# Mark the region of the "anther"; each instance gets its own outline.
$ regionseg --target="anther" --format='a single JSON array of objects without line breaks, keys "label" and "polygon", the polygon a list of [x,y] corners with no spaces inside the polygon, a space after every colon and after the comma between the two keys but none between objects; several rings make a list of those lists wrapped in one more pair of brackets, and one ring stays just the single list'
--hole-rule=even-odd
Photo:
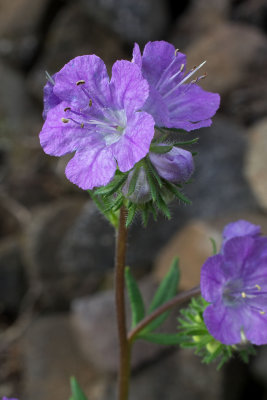
[{"label": "anther", "polygon": [[246,293],[244,292],[241,293],[242,298],[246,298]]},{"label": "anther", "polygon": [[180,72],[182,72],[185,66],[186,65],[182,64],[181,63]]},{"label": "anther", "polygon": [[179,51],[179,49],[175,49],[175,55],[176,57]]},{"label": "anther", "polygon": [[84,128],[84,123],[81,123],[80,127],[81,125],[81,128]]},{"label": "anther", "polygon": [[261,315],[265,315],[267,313],[265,311],[261,310],[260,313]]},{"label": "anther", "polygon": [[65,109],[64,107],[64,112],[69,111],[72,109],[70,107],[66,107]]},{"label": "anther", "polygon": [[77,86],[85,84],[85,80],[80,80],[76,82],[76,84]]},{"label": "anther", "polygon": [[261,290],[261,286],[257,284],[254,286],[260,291]]},{"label": "anther", "polygon": [[92,99],[90,99],[89,102],[89,107],[93,106],[92,105]]},{"label": "anther", "polygon": [[66,118],[61,118],[62,122],[64,123],[68,123],[70,120]]}]

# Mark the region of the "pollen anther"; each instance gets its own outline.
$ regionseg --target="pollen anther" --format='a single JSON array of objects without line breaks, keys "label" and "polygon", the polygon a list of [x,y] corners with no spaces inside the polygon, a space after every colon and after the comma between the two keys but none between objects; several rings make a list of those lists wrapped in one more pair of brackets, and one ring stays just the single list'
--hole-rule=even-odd
[{"label": "pollen anther", "polygon": [[80,80],[76,82],[77,87],[78,86],[84,84],[85,84],[85,80]]},{"label": "pollen anther", "polygon": [[66,118],[61,118],[62,122],[64,123],[68,123],[70,120]]},{"label": "pollen anther", "polygon": [[257,284],[254,286],[260,291],[261,290],[261,286]]},{"label": "pollen anther", "polygon": [[84,123],[81,123],[80,127],[81,125],[81,128],[84,128]]},{"label": "pollen anther", "polygon": [[246,298],[246,293],[244,292],[241,293],[242,298]]},{"label": "pollen anther", "polygon": [[66,107],[65,109],[64,107],[64,112],[69,111],[72,109],[70,107]]},{"label": "pollen anther", "polygon": [[261,315],[265,315],[267,313],[265,311],[261,310],[260,313]]},{"label": "pollen anther", "polygon": [[89,102],[89,107],[93,106],[92,105],[92,99],[90,99]]}]

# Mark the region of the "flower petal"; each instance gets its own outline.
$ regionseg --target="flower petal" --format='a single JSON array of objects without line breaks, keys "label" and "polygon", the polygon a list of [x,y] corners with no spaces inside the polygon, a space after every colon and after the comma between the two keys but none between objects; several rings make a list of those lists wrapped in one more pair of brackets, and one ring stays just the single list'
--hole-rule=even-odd
[{"label": "flower petal", "polygon": [[165,79],[169,78],[179,71],[182,64],[186,65],[186,56],[178,52],[176,55],[175,47],[169,43],[164,41],[154,41],[152,42],[148,42],[145,47],[143,52],[142,63],[142,71],[144,76],[148,81],[150,85],[156,87],[165,71]]},{"label": "flower petal", "polygon": [[253,258],[253,252],[255,244],[255,240],[249,236],[244,236],[242,237],[235,237],[227,241],[224,247],[224,260],[223,267],[224,271],[229,278],[241,277],[244,273],[244,269],[247,262],[247,259],[251,254]]},{"label": "flower petal", "polygon": [[68,123],[64,123],[62,119],[65,115],[64,109],[68,103],[62,102],[60,104],[53,108],[48,112],[46,120],[40,133],[40,143],[46,153],[51,155],[60,156],[64,155],[68,153],[73,152],[91,142],[94,136],[86,129],[77,124],[70,120]]},{"label": "flower petal", "polygon": [[150,144],[154,135],[154,121],[152,117],[148,114],[144,112],[139,112],[133,114],[130,119],[128,119],[126,131],[119,141],[115,143],[111,146],[112,148],[113,154],[117,161],[119,168],[122,172],[128,171],[149,152]]},{"label": "flower petal", "polygon": [[226,225],[223,231],[223,238],[228,240],[229,239],[236,236],[243,236],[247,235],[255,237],[256,236],[260,235],[261,231],[261,227],[259,225],[255,225],[245,220],[239,220],[237,221]]},{"label": "flower petal", "polygon": [[[43,113],[42,115],[44,120],[46,119],[48,111],[52,108],[53,108],[61,102],[61,99],[57,98],[59,97],[54,94],[54,86],[49,80],[44,87],[44,108]],[[55,76],[51,77],[54,78]]]},{"label": "flower petal", "polygon": [[142,66],[142,57],[139,45],[136,43],[134,44],[133,55],[132,62],[139,66],[140,69]]},{"label": "flower petal", "polygon": [[161,94],[156,90],[155,90],[153,86],[150,86],[149,91],[149,96],[146,101],[142,109],[153,116],[156,125],[160,127],[166,127],[170,124],[169,115],[167,105],[162,98]]},{"label": "flower petal", "polygon": [[93,189],[95,187],[104,186],[110,182],[114,175],[116,170],[116,162],[112,154],[112,150],[103,143],[98,143],[92,147],[82,150],[77,151],[74,157],[68,162],[65,172],[68,179],[81,188],[85,190]]},{"label": "flower petal", "polygon": [[204,299],[209,302],[213,302],[222,297],[222,288],[224,283],[226,279],[222,266],[223,266],[223,256],[220,254],[218,254],[208,258],[204,264],[201,270],[201,277],[200,281],[201,289],[201,293]]},{"label": "flower petal", "polygon": [[234,308],[226,307],[220,300],[215,304],[211,305],[206,308],[203,314],[204,321],[210,334],[217,340],[224,344],[229,345],[237,344],[241,342],[241,330],[243,326],[243,320],[238,307]]},{"label": "flower petal", "polygon": [[56,74],[55,79],[54,93],[61,99],[77,105],[81,108],[88,107],[90,99],[100,107],[104,107],[110,103],[109,79],[105,64],[100,58],[95,55],[83,55],[85,56],[76,57],[68,63]]},{"label": "flower petal", "polygon": [[149,87],[147,82],[142,76],[140,68],[136,65],[128,61],[121,60],[116,62],[113,66],[112,71],[112,76],[110,86],[112,96],[112,100],[115,108],[121,109],[125,109],[127,116],[132,114],[135,111],[140,109],[143,105],[149,94]]},{"label": "flower petal", "polygon": [[267,344],[267,312],[266,314],[262,314],[258,311],[247,308],[246,311],[246,319],[244,318],[245,322],[244,331],[246,338],[254,344],[258,345],[262,345]]},{"label": "flower petal", "polygon": [[215,93],[206,92],[202,88],[195,84],[184,85],[177,89],[169,98],[165,100],[168,104],[170,123],[170,127],[174,127],[189,130],[197,129],[201,127],[210,126],[211,122],[210,118],[214,115],[218,108],[220,103],[220,96]]}]

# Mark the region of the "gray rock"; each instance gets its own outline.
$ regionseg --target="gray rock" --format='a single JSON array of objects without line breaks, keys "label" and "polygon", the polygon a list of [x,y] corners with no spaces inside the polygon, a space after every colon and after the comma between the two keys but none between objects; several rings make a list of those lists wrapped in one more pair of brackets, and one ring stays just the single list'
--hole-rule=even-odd
[{"label": "gray rock", "polygon": [[26,291],[27,287],[27,280],[23,263],[21,257],[18,241],[14,238],[10,238],[0,242],[0,306],[1,312],[6,312],[17,313],[19,309],[20,303]]},{"label": "gray rock", "polygon": [[75,376],[86,393],[90,390],[93,393],[93,389],[99,381],[99,376],[91,366],[86,361],[76,345],[76,339],[73,335],[69,320],[67,314],[56,314],[52,316],[42,317],[33,322],[30,328],[24,336],[22,344],[24,367],[24,390],[23,397],[32,400],[46,400],[49,398],[60,400],[67,400],[70,396],[70,377]]},{"label": "gray rock", "polygon": [[145,42],[149,40],[153,40],[157,39],[163,35],[168,23],[167,3],[162,0],[100,0],[82,0],[86,10],[90,16],[112,28],[116,32],[125,40],[130,42],[137,41]]},{"label": "gray rock", "polygon": [[99,282],[99,278],[93,274],[87,277],[78,270],[69,271],[61,261],[59,254],[59,249],[66,233],[79,213],[84,201],[77,199],[67,200],[44,207],[41,210],[34,212],[32,220],[24,234],[24,244],[23,242],[24,257],[27,267],[29,276],[33,284],[37,283],[43,287],[43,296],[42,301],[46,307],[58,308],[67,307],[72,298],[95,290]]},{"label": "gray rock", "polygon": [[[114,291],[108,290],[89,297],[74,300],[72,304],[72,317],[73,325],[77,335],[79,345],[83,353],[87,358],[89,362],[93,363],[96,367],[103,371],[116,372],[118,365],[118,348],[117,333],[114,297]],[[133,347],[132,356],[132,368],[137,368],[159,356],[164,347],[142,341],[137,341]],[[146,305],[151,301],[156,289],[155,281],[150,277],[139,282],[141,291],[142,291]],[[167,321],[161,329],[162,330],[172,333],[176,331],[176,313],[173,318],[169,317]],[[128,316],[128,329],[130,329],[130,307],[126,293],[126,312]]]},{"label": "gray rock", "polygon": [[118,59],[127,57],[122,47],[121,41],[117,35],[104,26],[98,23],[94,18],[90,18],[86,13],[84,7],[78,2],[71,2],[65,5],[56,16],[51,26],[47,36],[43,51],[40,57],[28,77],[28,86],[32,93],[38,98],[42,98],[43,88],[46,81],[45,76],[46,69],[51,75],[58,71],[69,61],[74,57],[86,54],[96,54],[104,60],[109,70],[114,62]]}]

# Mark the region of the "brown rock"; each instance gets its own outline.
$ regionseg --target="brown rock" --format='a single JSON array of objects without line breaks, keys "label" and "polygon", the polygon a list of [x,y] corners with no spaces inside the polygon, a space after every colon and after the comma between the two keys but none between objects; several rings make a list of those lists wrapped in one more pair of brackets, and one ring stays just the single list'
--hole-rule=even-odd
[{"label": "brown rock", "polygon": [[171,34],[170,41],[183,51],[188,46],[201,36],[213,31],[221,24],[226,21],[230,11],[230,0],[193,0],[181,18],[179,18]]},{"label": "brown rock", "polygon": [[217,29],[195,41],[187,50],[188,62],[188,66],[198,65],[203,59],[208,61],[204,68],[208,75],[201,85],[204,89],[220,93],[222,95],[234,90],[245,80],[249,80],[251,86],[252,78],[255,79],[256,71],[263,72],[263,61],[267,63],[267,45],[265,36],[261,32],[254,28],[239,24],[230,24],[220,25]]},{"label": "brown rock", "polygon": [[251,128],[249,134],[249,143],[245,167],[245,172],[246,176],[255,195],[260,205],[266,210],[267,208],[267,172],[266,163],[267,141],[267,118],[262,120]]},{"label": "brown rock", "polygon": [[[114,291],[109,290],[95,295],[75,300],[72,304],[72,315],[73,325],[77,335],[80,348],[89,361],[102,371],[116,372],[118,364],[118,349],[116,319],[114,299]],[[132,358],[132,368],[138,368],[143,364],[156,358],[162,351],[164,347],[142,341],[137,341],[133,347]],[[156,289],[154,281],[149,277],[140,282],[140,288],[143,294],[145,303],[148,304],[151,300]],[[159,328],[172,333],[176,331],[176,318],[169,318],[163,328]],[[130,318],[131,314],[130,307],[127,300],[128,327],[130,330]]]},{"label": "brown rock", "polygon": [[198,285],[200,280],[200,271],[204,262],[212,253],[212,246],[209,238],[214,238],[219,249],[220,243],[220,232],[209,224],[198,220],[190,222],[181,232],[179,232],[175,235],[160,253],[156,261],[155,268],[155,277],[159,282],[167,273],[174,257],[179,257],[179,264],[181,271],[181,279],[179,288],[183,290],[191,289],[194,286]]},{"label": "brown rock", "polygon": [[[92,367],[86,361],[77,347],[75,338],[73,334],[67,314],[57,314],[52,316],[41,317],[35,321],[25,335],[22,343],[24,366],[24,398],[30,400],[46,400],[50,398],[60,400],[67,400],[70,396],[70,377],[74,375],[86,393],[93,393],[95,388],[99,385],[99,376]],[[100,399],[100,397],[90,397],[90,399],[96,398]]]}]

